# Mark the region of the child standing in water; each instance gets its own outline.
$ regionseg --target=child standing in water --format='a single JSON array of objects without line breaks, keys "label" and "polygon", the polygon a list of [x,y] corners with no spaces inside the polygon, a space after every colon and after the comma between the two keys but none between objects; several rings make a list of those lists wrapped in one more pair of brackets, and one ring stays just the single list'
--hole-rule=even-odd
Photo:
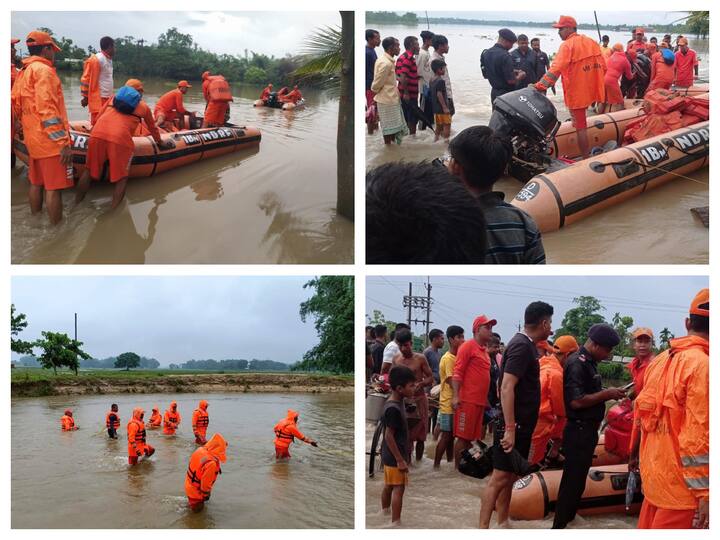
[{"label": "child standing in water", "polygon": [[384,468],[384,486],[381,496],[381,504],[383,512],[387,513],[391,512],[393,524],[399,525],[401,516],[403,495],[408,481],[408,425],[405,411],[404,398],[410,398],[415,394],[416,378],[412,370],[406,366],[398,365],[390,369],[389,378],[392,393],[385,405],[383,414],[384,434],[381,450],[381,457]]},{"label": "child standing in water", "polygon": [[435,123],[435,141],[438,141],[441,134],[447,143],[449,139],[452,115],[450,110],[447,92],[447,87],[444,78],[446,63],[441,60],[434,60],[430,63],[433,74],[430,84],[430,91],[433,107]]}]

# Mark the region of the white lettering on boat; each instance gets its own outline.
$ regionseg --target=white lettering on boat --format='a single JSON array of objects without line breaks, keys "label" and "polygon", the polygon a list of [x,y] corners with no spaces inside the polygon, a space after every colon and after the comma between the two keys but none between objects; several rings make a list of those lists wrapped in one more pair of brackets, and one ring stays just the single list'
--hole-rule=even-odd
[{"label": "white lettering on boat", "polygon": [[638,150],[648,164],[654,164],[659,163],[668,159],[669,155],[667,149],[659,142],[641,147]]},{"label": "white lettering on boat", "polygon": [[709,144],[709,128],[699,128],[675,137],[673,139],[681,150],[691,150],[700,146]]},{"label": "white lettering on boat", "polygon": [[531,181],[522,188],[515,197],[515,200],[526,202],[533,199],[537,195],[539,191],[540,187],[539,183],[535,181]]}]

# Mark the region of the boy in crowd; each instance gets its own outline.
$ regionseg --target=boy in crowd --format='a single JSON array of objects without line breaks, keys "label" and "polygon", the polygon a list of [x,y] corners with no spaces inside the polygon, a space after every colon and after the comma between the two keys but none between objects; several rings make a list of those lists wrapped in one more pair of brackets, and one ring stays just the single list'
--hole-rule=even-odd
[{"label": "boy in crowd", "polygon": [[454,446],[453,423],[454,417],[452,404],[453,390],[451,382],[457,354],[459,347],[464,343],[464,328],[454,325],[447,328],[446,334],[449,348],[440,361],[439,373],[441,388],[440,392],[438,421],[440,432],[440,437],[437,443],[434,460],[434,468],[439,468],[443,455],[446,454],[448,463],[453,461]]},{"label": "boy in crowd", "polygon": [[381,496],[381,508],[386,513],[391,513],[393,524],[399,525],[402,511],[402,503],[405,487],[408,483],[408,465],[406,459],[408,455],[408,426],[404,403],[404,398],[412,398],[415,392],[416,380],[414,373],[410,368],[401,365],[391,368],[389,375],[389,380],[392,391],[390,398],[386,402],[383,414],[385,429],[381,450],[381,457],[384,468],[384,486]]},{"label": "boy in crowd", "polygon": [[430,64],[433,73],[433,77],[430,83],[430,92],[433,106],[435,125],[435,141],[439,141],[441,134],[447,143],[449,139],[452,116],[449,104],[446,83],[444,79],[446,65],[444,61],[435,59]]}]

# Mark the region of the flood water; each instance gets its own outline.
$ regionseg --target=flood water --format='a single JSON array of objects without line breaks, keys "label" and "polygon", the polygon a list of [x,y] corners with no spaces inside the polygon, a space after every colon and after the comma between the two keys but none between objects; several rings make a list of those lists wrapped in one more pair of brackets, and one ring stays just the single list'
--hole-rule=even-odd
[{"label": "flood water", "polygon": [[[688,175],[692,180],[677,178],[658,188],[557,231],[542,234],[548,263],[646,263],[707,264],[709,251],[709,230],[690,212],[691,208],[709,206],[709,171],[706,167]],[[487,125],[491,114],[489,82],[480,73],[480,53],[496,43],[498,27],[487,26],[430,24],[431,31],[447,36],[450,49],[445,58],[451,80],[456,113],[453,117],[452,136],[473,125]],[[402,160],[411,161],[431,160],[447,154],[447,144],[433,142],[434,136],[431,131],[419,131],[416,137],[405,137],[401,146],[393,145],[386,147],[380,134],[366,135],[366,160],[368,169],[387,162]],[[516,34],[525,33],[529,38],[540,37],[542,50],[550,55],[556,52],[561,42],[556,30],[551,28],[511,27]],[[709,41],[690,38],[690,46],[699,54],[699,79],[706,82],[709,78]],[[379,31],[382,37],[394,36],[402,42],[406,36],[419,34],[427,25],[416,26],[370,25]],[[512,178],[502,178],[494,188],[506,194],[505,200],[510,202],[524,184]],[[548,96],[558,110],[559,121],[570,119],[562,97],[562,83],[558,83],[556,97],[549,91]],[[627,42],[632,36],[624,33],[601,31],[610,37],[610,44]],[[580,30],[585,34],[597,40],[597,32]],[[547,21],[557,16],[552,12],[547,12]],[[380,56],[382,47],[375,50]]]},{"label": "flood water", "polygon": [[[11,405],[12,444],[11,455],[11,526],[15,528],[352,528],[353,524],[353,394],[312,395],[252,394],[230,393],[205,396],[139,395],[13,399]],[[227,458],[203,512],[190,513],[184,491],[184,481],[190,455],[196,448],[191,427],[192,412],[202,396],[209,400],[210,423],[207,436],[219,431],[228,441]],[[163,413],[171,400],[176,400],[183,420],[175,437],[164,436],[161,430],[148,430],[148,443],[156,448],[154,456],[132,468],[128,467],[126,426],[134,406],[144,407],[148,420],[152,406],[158,405]],[[318,449],[297,441],[291,448],[292,459],[286,463],[275,463],[273,427],[292,408],[300,412],[299,429],[320,443]],[[119,404],[121,420],[118,440],[109,440],[103,423],[111,402]],[[67,406],[73,409],[79,431],[61,433],[59,420]]]},{"label": "flood water", "polygon": [[[125,202],[113,212],[110,208],[113,187],[109,184],[94,185],[83,203],[74,208],[73,190],[64,191],[64,220],[57,228],[50,225],[46,214],[32,216],[27,201],[28,184],[25,167],[18,164],[11,177],[12,263],[352,263],[354,224],[336,213],[336,146],[338,101],[321,92],[302,88],[307,107],[292,112],[252,107],[262,87],[233,85],[234,101],[231,105],[231,123],[259,127],[262,137],[259,148],[217,157],[172,170],[154,177],[130,179]],[[80,106],[79,73],[61,74],[69,120],[88,120],[89,112]],[[162,94],[174,88],[177,81],[144,78],[145,99],[152,108]],[[187,109],[202,114],[204,105],[200,81],[190,81],[193,86],[183,98]],[[118,74],[114,79],[117,88],[128,76]]]},{"label": "flood water", "polygon": [[[433,461],[436,443],[430,435],[425,446],[425,456],[421,462],[414,461],[410,467],[409,482],[404,494],[401,521],[401,528],[437,529],[477,528],[479,522],[481,493],[489,478],[481,480],[464,475],[456,471],[453,463],[442,462],[439,470],[433,470]],[[382,512],[380,506],[380,497],[383,486],[383,472],[376,472],[374,478],[367,478],[367,457],[365,466],[366,488],[366,528],[385,528],[391,526],[391,517]],[[623,514],[606,514],[590,516],[578,516],[567,528],[617,529],[622,528],[636,528],[637,516],[627,516]],[[545,519],[529,521],[510,520],[510,528],[537,529],[550,529],[552,525],[552,514]],[[375,428],[374,424],[366,423],[366,448],[369,450]],[[495,514],[490,527],[495,528]]]}]

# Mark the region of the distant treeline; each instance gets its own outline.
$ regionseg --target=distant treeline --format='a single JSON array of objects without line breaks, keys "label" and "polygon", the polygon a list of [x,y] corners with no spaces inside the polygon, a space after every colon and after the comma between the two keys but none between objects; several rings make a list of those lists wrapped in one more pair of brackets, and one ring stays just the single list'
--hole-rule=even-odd
[{"label": "distant treeline", "polygon": [[[169,369],[205,370],[210,371],[289,371],[290,365],[275,361],[254,359],[250,360],[242,359],[231,359],[219,360],[209,359],[207,360],[191,360],[181,364],[170,364]],[[117,357],[110,357],[102,359],[81,360],[79,364],[80,369],[114,369]],[[14,362],[17,366],[28,367],[42,367],[35,356],[27,355]],[[139,369],[159,369],[160,363],[155,359],[141,356]]]},{"label": "distant treeline", "polygon": [[[203,71],[209,71],[213,74],[222,74],[231,82],[242,82],[254,84],[264,84],[271,82],[277,85],[287,85],[293,82],[292,72],[300,66],[300,58],[289,54],[282,58],[277,58],[245,49],[244,55],[218,54],[207,51],[199,47],[190,34],[182,34],[174,26],[158,37],[157,44],[131,36],[115,37],[114,72],[138,78],[149,76],[175,79],[200,80]],[[61,71],[82,71],[84,60],[91,54],[97,53],[100,45],[90,45],[85,49],[76,45],[71,38],[53,36],[62,50],[56,56],[56,68]],[[98,43],[103,31],[98,29]],[[53,34],[52,29],[44,28],[48,33]]]},{"label": "distant treeline", "polygon": [[[502,20],[485,20],[448,17],[432,17],[426,18],[423,14],[419,16],[415,13],[410,12],[400,15],[394,12],[381,11],[379,12],[366,12],[366,23],[371,24],[397,24],[414,26],[427,23],[436,24],[477,25],[504,27],[526,27],[551,28],[554,21],[546,22]],[[684,22],[679,24],[671,24],[667,25],[655,24],[640,25],[636,24],[627,24],[617,25],[599,24],[600,29],[605,31],[630,32],[639,25],[645,28],[647,33],[669,33],[673,35],[682,34],[698,34],[703,35],[703,31],[695,25]],[[597,26],[592,23],[579,23],[578,28],[584,30],[596,30]]]}]

